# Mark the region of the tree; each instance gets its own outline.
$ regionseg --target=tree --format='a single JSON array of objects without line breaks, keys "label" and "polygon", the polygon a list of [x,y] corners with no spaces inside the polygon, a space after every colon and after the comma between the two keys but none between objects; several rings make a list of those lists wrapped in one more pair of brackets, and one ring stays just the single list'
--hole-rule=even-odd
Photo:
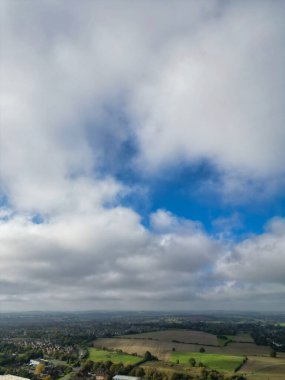
[{"label": "tree", "polygon": [[200,353],[204,353],[205,352],[205,348],[203,347],[202,346],[199,350]]},{"label": "tree", "polygon": [[156,357],[153,355],[148,351],[146,351],[144,355],[144,361],[157,360],[158,360],[157,357]]},{"label": "tree", "polygon": [[138,377],[144,377],[145,373],[144,369],[140,367],[136,367],[134,368],[133,368],[130,374],[133,376]]},{"label": "tree", "polygon": [[150,352],[148,351],[146,351],[144,355],[144,360],[147,361],[151,360],[152,358],[152,356]]},{"label": "tree", "polygon": [[94,363],[93,361],[89,360],[84,364],[83,368],[85,373],[87,373],[91,371],[93,367]]},{"label": "tree", "polygon": [[273,349],[271,349],[270,353],[270,357],[274,357],[274,359],[277,355],[277,352]]},{"label": "tree", "polygon": [[207,379],[208,373],[207,369],[206,368],[202,368],[201,374],[201,378],[203,379]]},{"label": "tree", "polygon": [[36,366],[35,370],[35,374],[38,375],[39,375],[44,371],[45,367],[44,364],[40,363]]},{"label": "tree", "polygon": [[180,374],[176,372],[174,372],[173,374],[172,372],[171,379],[172,380],[177,380],[181,379],[181,374]]},{"label": "tree", "polygon": [[196,360],[194,358],[190,358],[189,360],[189,364],[193,367],[195,367],[196,364]]}]

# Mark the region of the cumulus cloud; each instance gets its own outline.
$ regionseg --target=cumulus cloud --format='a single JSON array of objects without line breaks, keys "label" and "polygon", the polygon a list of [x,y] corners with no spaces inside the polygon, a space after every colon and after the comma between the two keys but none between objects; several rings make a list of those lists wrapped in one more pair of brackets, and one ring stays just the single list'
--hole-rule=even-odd
[{"label": "cumulus cloud", "polygon": [[269,308],[279,310],[283,310],[283,305],[285,290],[284,276],[285,266],[285,252],[284,248],[285,240],[285,223],[284,219],[278,218],[273,218],[266,226],[264,233],[257,235],[253,235],[239,243],[232,244],[227,247],[227,252],[220,256],[215,263],[212,275],[217,281],[210,289],[206,289],[201,295],[202,298],[212,300],[223,303],[228,302],[233,308],[237,307],[252,308],[253,303],[261,308],[265,310]]},{"label": "cumulus cloud", "polygon": [[[24,217],[15,217],[1,223],[1,288],[3,293],[21,298],[24,294],[29,303],[41,297],[49,304],[51,296],[60,297],[68,296],[71,289],[74,302],[78,307],[90,297],[111,298],[119,304],[121,300],[126,308],[130,300],[136,304],[144,300],[163,298],[176,302],[176,295],[186,290],[191,293],[183,296],[183,301],[195,296],[195,287],[194,278],[202,275],[205,267],[214,262],[219,252],[219,245],[200,230],[189,230],[187,234],[185,229],[171,233],[154,234],[144,228],[140,223],[139,216],[129,209],[117,207],[109,209],[97,209],[95,213],[80,213],[76,212],[71,215],[61,215],[46,223],[36,224]],[[85,296],[81,299],[83,292]]]},{"label": "cumulus cloud", "polygon": [[[70,2],[69,11],[60,3],[44,1],[38,4],[31,0],[24,3],[5,1],[1,2],[2,14],[1,110],[2,160],[1,175],[4,186],[15,204],[22,208],[31,207],[29,200],[46,195],[44,202],[50,202],[47,193],[58,197],[56,190],[69,185],[68,178],[93,173],[99,165],[106,143],[102,137],[102,125],[106,118],[106,108],[119,107],[127,122],[112,126],[107,135],[114,136],[112,145],[121,144],[131,137],[136,139],[140,155],[136,159],[139,168],[152,171],[174,162],[193,162],[207,158],[232,179],[221,183],[227,192],[233,177],[237,186],[253,176],[264,178],[283,171],[284,151],[284,83],[283,68],[285,63],[283,14],[281,2],[260,1],[247,4],[230,2],[224,6],[218,2],[181,2],[176,10],[167,2],[136,4],[126,1],[120,7],[115,1],[106,7],[103,2],[84,1],[80,6],[75,2]],[[108,120],[103,130],[108,130]]]},{"label": "cumulus cloud", "polygon": [[246,175],[269,176],[273,173],[283,172],[283,151],[282,146],[285,138],[283,125],[284,119],[284,77],[282,73],[285,61],[284,51],[281,47],[285,37],[282,7],[280,2],[251,2],[247,4],[230,2],[218,17],[213,17],[206,23],[201,23],[195,33],[189,31],[178,41],[171,41],[161,55],[161,61],[156,70],[137,91],[135,105],[135,119],[138,123],[138,134],[143,162],[147,162],[150,169],[156,169],[175,160],[195,162],[200,159],[209,159],[219,167],[230,172],[235,170]]},{"label": "cumulus cloud", "polygon": [[150,215],[151,226],[155,231],[160,232],[166,232],[185,231],[186,234],[188,234],[192,231],[193,233],[198,232],[202,229],[202,225],[198,221],[194,221],[183,218],[179,218],[174,215],[170,212],[166,210],[159,209],[154,213]]},{"label": "cumulus cloud", "polygon": [[[15,216],[1,222],[0,228],[1,268],[1,304],[4,309],[17,309],[19,303],[26,302],[26,308],[55,308],[66,309],[87,307],[94,308],[167,308],[186,309],[190,307],[209,308],[225,307],[225,303],[231,307],[251,308],[253,296],[257,308],[266,309],[270,307],[280,308],[280,301],[284,295],[284,275],[285,261],[284,250],[285,223],[283,219],[272,220],[262,235],[250,237],[244,242],[232,244],[214,239],[191,221],[184,223],[168,213],[167,217],[176,219],[176,226],[173,230],[165,229],[151,232],[141,225],[139,215],[127,208],[117,207],[107,210],[99,207],[95,213],[83,212],[58,216],[47,223],[35,224],[27,217]],[[152,216],[161,220],[163,210]]]},{"label": "cumulus cloud", "polygon": [[267,283],[280,284],[284,284],[285,254],[285,223],[284,219],[274,219],[267,225],[267,231],[263,234],[251,237],[234,246],[233,250],[220,261],[217,264],[217,273],[235,281],[244,281],[248,283],[259,284]]}]

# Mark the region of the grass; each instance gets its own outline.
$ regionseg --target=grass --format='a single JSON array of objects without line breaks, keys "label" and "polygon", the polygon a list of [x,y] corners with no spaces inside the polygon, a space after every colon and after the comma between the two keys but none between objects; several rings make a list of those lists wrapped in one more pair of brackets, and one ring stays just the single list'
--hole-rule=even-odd
[{"label": "grass", "polygon": [[218,343],[220,347],[224,347],[226,345],[230,342],[234,341],[235,336],[229,335],[224,336],[226,337],[226,339],[217,337]]},{"label": "grass", "polygon": [[94,348],[90,348],[89,350],[89,354],[88,359],[96,362],[97,361],[110,361],[115,364],[119,363],[123,363],[125,365],[130,365],[135,364],[143,360],[142,359],[142,358],[132,355],[130,355],[122,353],[110,351]]},{"label": "grass", "polygon": [[70,380],[71,377],[73,373],[69,373],[60,378],[60,380]]},{"label": "grass", "polygon": [[189,366],[189,359],[194,358],[197,364],[200,362],[204,364],[207,367],[221,371],[233,371],[241,364],[244,359],[244,356],[238,356],[218,354],[197,353],[191,352],[183,353],[175,352],[171,354],[170,359],[171,362],[176,363],[179,361],[179,364],[183,364]]},{"label": "grass", "polygon": [[154,369],[160,372],[162,372],[166,374],[168,378],[172,378],[171,377],[173,373],[177,373],[190,374],[193,379],[193,375],[197,377],[195,378],[200,378],[201,370],[201,368],[197,367],[188,367],[181,365],[177,365],[172,363],[160,361],[154,361],[152,362],[148,362],[140,366],[146,371],[146,374],[149,369]]}]

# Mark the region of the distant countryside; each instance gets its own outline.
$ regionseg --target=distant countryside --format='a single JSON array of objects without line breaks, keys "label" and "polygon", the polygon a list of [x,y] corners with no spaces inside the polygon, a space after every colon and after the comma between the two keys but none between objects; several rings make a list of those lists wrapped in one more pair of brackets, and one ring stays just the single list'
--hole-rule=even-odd
[{"label": "distant countryside", "polygon": [[93,313],[46,313],[0,314],[0,373],[3,377],[7,374],[34,380],[111,380],[116,376],[129,376],[148,380],[188,380],[193,379],[208,380],[224,380],[228,379],[249,380],[284,380],[285,368],[285,315],[269,314],[265,316],[253,313],[222,315],[217,314],[197,315],[185,314],[149,313]]}]

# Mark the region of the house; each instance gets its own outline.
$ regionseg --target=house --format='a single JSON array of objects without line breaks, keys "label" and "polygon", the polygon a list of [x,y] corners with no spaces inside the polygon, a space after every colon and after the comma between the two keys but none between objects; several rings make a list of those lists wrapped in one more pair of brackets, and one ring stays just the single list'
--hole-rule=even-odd
[{"label": "house", "polygon": [[30,359],[29,365],[33,367],[35,367],[40,364],[44,364],[46,367],[49,363],[48,360],[46,360],[41,358],[39,359]]},{"label": "house", "polygon": [[94,379],[99,380],[107,380],[108,376],[108,375],[105,371],[98,369],[94,374]]},{"label": "house", "polygon": [[31,359],[29,363],[29,365],[35,367],[40,364],[41,364],[40,360],[37,360]]}]

